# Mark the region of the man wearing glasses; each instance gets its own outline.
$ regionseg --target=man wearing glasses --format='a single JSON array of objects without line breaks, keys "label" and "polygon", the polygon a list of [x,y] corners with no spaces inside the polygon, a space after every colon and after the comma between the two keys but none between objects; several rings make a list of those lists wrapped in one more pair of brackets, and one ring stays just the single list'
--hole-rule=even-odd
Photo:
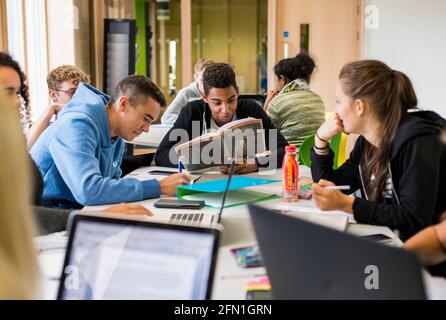
[{"label": "man wearing glasses", "polygon": [[47,81],[49,92],[49,96],[52,102],[45,110],[33,126],[32,126],[27,134],[27,145],[29,151],[42,133],[48,126],[53,116],[57,116],[59,112],[72,98],[81,82],[87,83],[91,82],[89,76],[75,66],[67,65],[63,65],[51,71],[47,77]]},{"label": "man wearing glasses", "polygon": [[83,71],[74,66],[67,65],[63,65],[55,69],[50,72],[47,78],[47,82],[49,91],[49,95],[54,104],[65,105],[69,102],[76,91],[80,82],[90,83],[90,78]]}]

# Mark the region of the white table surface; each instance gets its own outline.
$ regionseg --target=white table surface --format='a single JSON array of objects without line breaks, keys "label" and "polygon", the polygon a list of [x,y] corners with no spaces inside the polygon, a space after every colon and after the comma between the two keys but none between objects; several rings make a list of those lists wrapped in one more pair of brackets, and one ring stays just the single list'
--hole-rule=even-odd
[{"label": "white table surface", "polygon": [[[213,285],[212,299],[221,300],[245,300],[245,293],[243,289],[246,281],[267,273],[263,267],[243,269],[237,265],[230,249],[246,245],[256,244],[255,234],[249,216],[247,205],[224,209],[221,221],[223,228],[221,236]],[[65,253],[65,249],[57,249],[58,243],[56,242],[56,249],[45,251],[39,254],[39,260],[42,276],[42,299],[55,299]],[[400,241],[392,231],[386,227],[373,226],[357,224],[348,224],[347,232],[360,236],[378,233],[383,233],[395,239],[394,245],[401,245]],[[425,275],[425,280],[428,297],[446,299],[446,280]],[[166,168],[152,167],[144,167],[136,170],[127,177],[143,180],[153,178],[147,171],[158,169],[167,170]],[[281,170],[274,170],[251,174],[248,176],[281,180]],[[275,193],[281,193],[281,182],[271,184],[252,188],[254,190]],[[200,182],[220,179],[225,177],[219,173],[202,174]],[[279,199],[257,203],[268,208],[276,208],[284,203]],[[152,205],[159,199],[151,199],[137,202],[152,211],[159,210]],[[314,201],[300,200],[294,205],[315,208]],[[311,176],[309,168],[300,167],[300,175]],[[85,211],[100,210],[109,206],[84,207]],[[54,234],[46,237],[51,240],[55,239],[60,241],[62,234]],[[167,213],[175,213],[175,210],[171,209]],[[185,210],[177,210],[182,213]]]}]

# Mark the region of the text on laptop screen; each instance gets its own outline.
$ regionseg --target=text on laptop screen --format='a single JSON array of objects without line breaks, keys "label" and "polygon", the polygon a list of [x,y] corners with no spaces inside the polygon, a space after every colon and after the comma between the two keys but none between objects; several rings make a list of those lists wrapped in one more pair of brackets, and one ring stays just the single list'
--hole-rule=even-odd
[{"label": "text on laptop screen", "polygon": [[66,275],[62,299],[80,299],[84,300],[97,299],[112,299],[182,300],[187,299],[198,300],[205,299],[209,280],[215,235],[185,230],[168,229],[152,227],[133,226],[87,221],[79,221],[73,241],[69,262],[64,271]]}]

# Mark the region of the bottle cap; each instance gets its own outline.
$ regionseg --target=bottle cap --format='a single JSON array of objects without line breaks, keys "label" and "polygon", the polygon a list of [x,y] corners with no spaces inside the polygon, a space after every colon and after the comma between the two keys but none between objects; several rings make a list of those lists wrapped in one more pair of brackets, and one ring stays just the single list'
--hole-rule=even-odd
[{"label": "bottle cap", "polygon": [[294,146],[286,146],[285,151],[288,152],[293,153],[291,152],[296,152],[296,147]]}]

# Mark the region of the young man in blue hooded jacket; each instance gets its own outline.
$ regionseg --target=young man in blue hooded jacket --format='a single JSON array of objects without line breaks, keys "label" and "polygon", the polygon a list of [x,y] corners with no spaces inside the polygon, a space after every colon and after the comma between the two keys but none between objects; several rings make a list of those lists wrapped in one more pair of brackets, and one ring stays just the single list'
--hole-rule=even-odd
[{"label": "young man in blue hooded jacket", "polygon": [[122,179],[120,166],[124,150],[124,140],[132,141],[143,132],[148,132],[151,124],[159,117],[161,107],[165,105],[165,99],[162,93],[148,77],[134,75],[123,79],[110,97],[87,84],[81,83],[71,101],[61,112],[57,121],[44,132],[31,150],[31,155],[44,179],[43,203],[47,206],[65,208],[79,208],[87,206],[139,201],[150,198],[160,197],[161,194],[174,196],[177,186],[188,183],[190,177],[184,174],[173,175],[159,182],[155,180],[140,181],[136,179]]}]

